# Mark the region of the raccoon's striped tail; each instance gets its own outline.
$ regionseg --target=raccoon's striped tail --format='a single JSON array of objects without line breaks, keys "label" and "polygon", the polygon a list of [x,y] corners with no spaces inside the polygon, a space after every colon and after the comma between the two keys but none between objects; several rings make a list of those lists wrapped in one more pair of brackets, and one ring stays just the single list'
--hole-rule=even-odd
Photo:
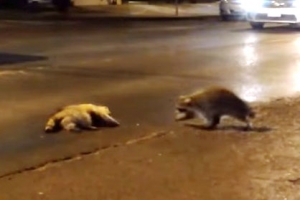
[{"label": "raccoon's striped tail", "polygon": [[47,133],[55,132],[56,122],[56,121],[52,116],[47,122],[45,126],[44,132],[45,131]]}]

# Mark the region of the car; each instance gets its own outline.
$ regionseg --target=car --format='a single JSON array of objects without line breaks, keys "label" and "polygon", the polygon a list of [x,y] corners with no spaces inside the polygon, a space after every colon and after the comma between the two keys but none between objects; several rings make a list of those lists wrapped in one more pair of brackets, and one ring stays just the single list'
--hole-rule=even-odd
[{"label": "car", "polygon": [[289,24],[293,26],[298,26],[300,23],[300,0],[252,0],[251,2],[244,4],[246,11],[246,19],[250,24],[253,29],[263,29],[265,23],[282,23]]},{"label": "car", "polygon": [[33,12],[36,12],[40,10],[42,6],[43,7],[44,7],[52,4],[52,0],[29,0],[27,1],[28,3],[28,9]]},{"label": "car", "polygon": [[35,12],[39,11],[48,7],[50,8],[54,6],[58,11],[62,12],[66,12],[69,8],[69,7],[73,6],[74,3],[73,0],[27,0],[27,4],[30,11]]},{"label": "car", "polygon": [[[244,1],[247,1],[245,0],[221,0],[219,4],[219,13],[221,17],[222,20],[226,21],[232,17],[243,17],[245,16],[244,5]],[[252,0],[248,0],[250,1]]]}]

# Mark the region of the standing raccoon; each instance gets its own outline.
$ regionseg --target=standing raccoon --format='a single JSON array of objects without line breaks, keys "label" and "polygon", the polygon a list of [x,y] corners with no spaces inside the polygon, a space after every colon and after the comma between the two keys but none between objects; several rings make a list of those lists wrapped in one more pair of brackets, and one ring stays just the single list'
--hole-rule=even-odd
[{"label": "standing raccoon", "polygon": [[235,94],[231,91],[225,88],[221,87],[209,87],[192,94],[184,96],[180,96],[177,102],[176,111],[177,111],[175,119],[179,121],[190,119],[197,117],[201,118],[205,118],[207,122],[206,128],[210,129],[214,129],[220,122],[221,117],[226,115],[237,119],[246,123],[246,128],[251,130],[252,125],[248,118],[254,118],[255,114],[249,106],[241,99]]},{"label": "standing raccoon", "polygon": [[94,130],[98,129],[98,126],[119,126],[119,122],[110,116],[110,110],[105,106],[100,106],[92,104],[77,104],[75,105],[70,105],[58,110],[55,114],[50,117],[45,126],[45,132],[49,133],[50,132],[55,132],[61,129],[64,129],[68,131],[80,132],[83,129]]}]

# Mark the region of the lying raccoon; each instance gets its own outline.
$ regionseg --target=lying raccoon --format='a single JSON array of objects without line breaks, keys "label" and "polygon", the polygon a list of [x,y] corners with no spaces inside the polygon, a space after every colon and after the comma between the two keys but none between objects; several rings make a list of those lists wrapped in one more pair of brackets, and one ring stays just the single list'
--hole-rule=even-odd
[{"label": "lying raccoon", "polygon": [[96,130],[100,126],[119,126],[119,122],[110,116],[110,110],[105,106],[99,106],[91,104],[79,104],[75,105],[71,105],[64,107],[50,117],[45,126],[45,132],[49,133],[50,132],[55,132],[61,130],[59,129],[64,129],[68,131],[80,132],[83,129]]},{"label": "lying raccoon", "polygon": [[227,89],[220,87],[209,87],[187,96],[180,96],[177,103],[176,110],[176,121],[191,119],[197,117],[205,118],[207,122],[205,128],[212,129],[216,127],[220,122],[221,116],[227,115],[235,118],[246,123],[246,128],[251,130],[252,125],[248,118],[254,118],[255,114],[249,106],[241,99],[237,96],[231,91]]}]

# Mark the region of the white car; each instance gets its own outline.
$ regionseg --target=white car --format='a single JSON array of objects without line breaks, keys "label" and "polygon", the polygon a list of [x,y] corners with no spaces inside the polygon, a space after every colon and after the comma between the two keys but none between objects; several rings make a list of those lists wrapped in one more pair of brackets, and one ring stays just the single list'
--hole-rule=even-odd
[{"label": "white car", "polygon": [[[245,13],[244,8],[244,4],[242,3],[246,0],[221,0],[219,4],[219,12],[222,19],[223,20],[227,20],[231,17],[244,17]],[[248,0],[250,1],[252,0]]]},{"label": "white car", "polygon": [[247,3],[245,2],[244,6],[246,10],[246,18],[250,23],[251,27],[254,29],[262,29],[265,23],[286,23],[292,25],[298,25],[300,22],[300,0],[252,0]]}]

